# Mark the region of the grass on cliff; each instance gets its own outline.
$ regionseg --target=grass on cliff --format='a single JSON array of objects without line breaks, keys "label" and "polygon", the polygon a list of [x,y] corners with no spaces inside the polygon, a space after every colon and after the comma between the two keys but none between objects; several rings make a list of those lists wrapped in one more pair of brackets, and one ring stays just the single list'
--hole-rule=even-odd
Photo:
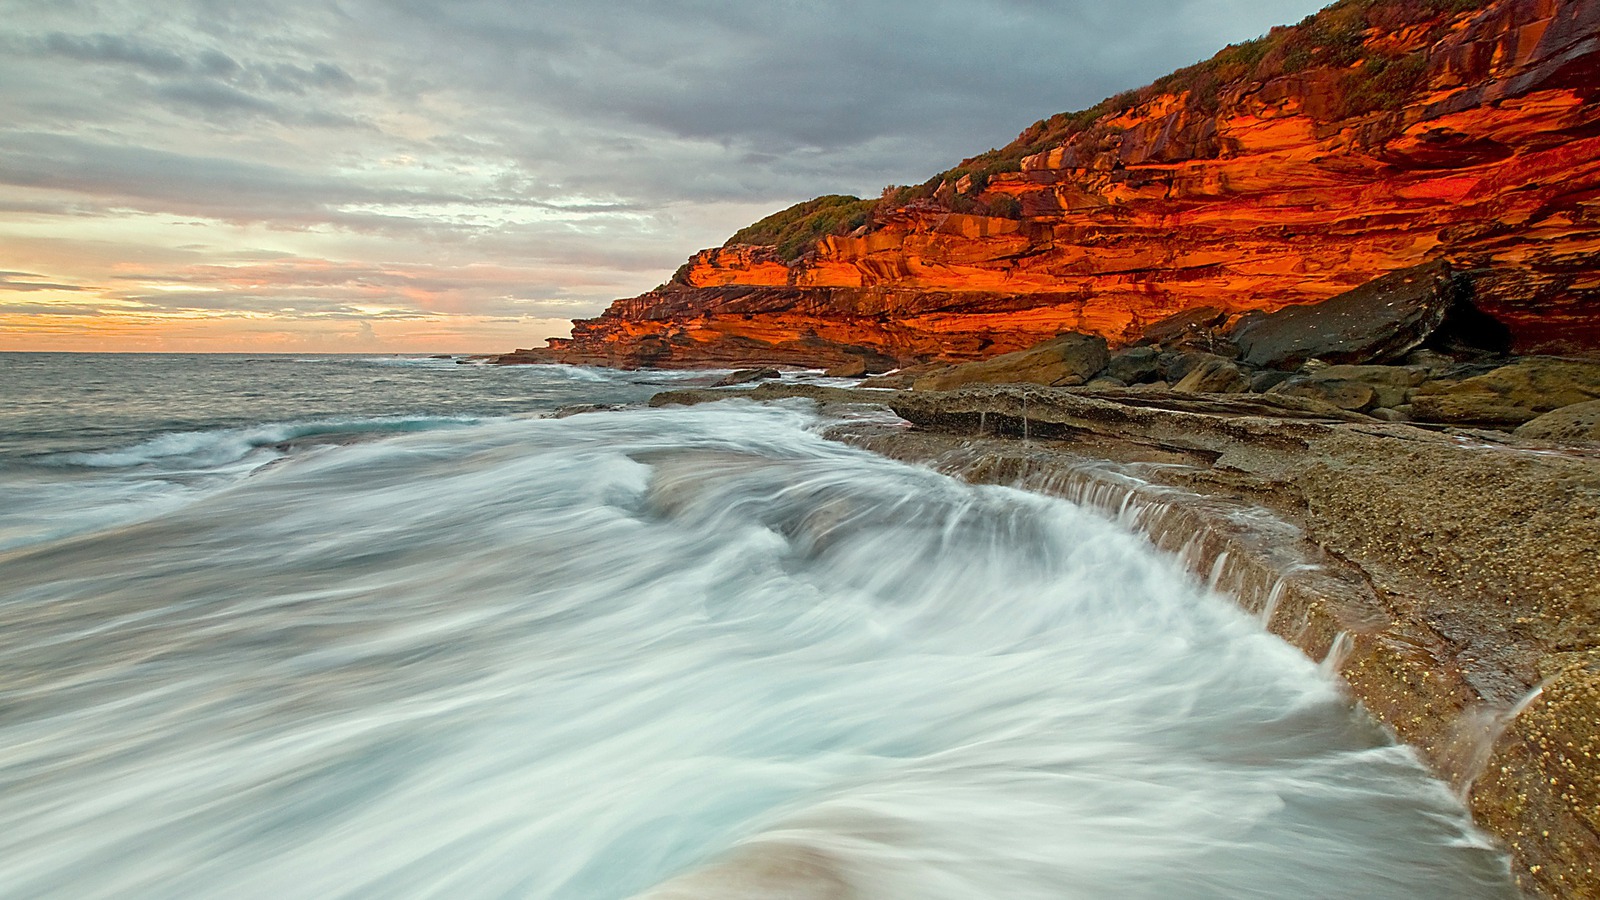
[{"label": "grass on cliff", "polygon": [[877,202],[847,195],[827,195],[789,207],[738,231],[723,245],[749,244],[775,247],[780,258],[790,262],[797,259],[819,238],[831,235],[846,234],[867,223]]}]

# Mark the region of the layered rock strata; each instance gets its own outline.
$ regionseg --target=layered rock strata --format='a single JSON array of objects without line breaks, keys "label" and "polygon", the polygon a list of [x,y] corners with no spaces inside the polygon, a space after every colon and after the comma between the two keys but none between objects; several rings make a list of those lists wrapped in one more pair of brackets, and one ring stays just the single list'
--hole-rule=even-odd
[{"label": "layered rock strata", "polygon": [[[850,429],[842,437],[887,455],[930,464],[964,478],[1056,493],[1123,518],[1259,615],[1271,629],[1342,675],[1355,697],[1463,794],[1479,825],[1502,839],[1512,854],[1518,882],[1533,896],[1600,896],[1600,590],[1593,549],[1600,545],[1600,449],[1523,442],[1504,434],[1468,431],[1437,433],[1371,419],[1306,398],[1266,395],[1233,396],[987,385],[954,392],[842,390],[767,384],[750,395],[761,400],[803,395],[827,403],[884,403],[917,428]],[[724,391],[658,394],[652,405],[727,399]]]},{"label": "layered rock strata", "polygon": [[[1344,1],[1298,26],[1228,50],[1206,64],[1096,108],[1080,128],[1041,123],[995,157],[1009,162],[980,171],[988,154],[923,200],[878,202],[868,224],[849,234],[823,237],[792,261],[775,247],[735,245],[700,252],[667,285],[574,324],[572,337],[550,342],[561,361],[627,367],[780,364],[832,366],[864,360],[869,371],[932,360],[965,361],[1020,350],[1065,331],[1099,334],[1118,346],[1174,312],[1208,306],[1225,315],[1318,302],[1391,271],[1431,260],[1446,260],[1473,278],[1477,305],[1508,328],[1517,350],[1567,352],[1600,349],[1600,6],[1589,0],[1499,0],[1459,13],[1457,4]],[[1013,160],[1053,127],[1060,141]]]}]

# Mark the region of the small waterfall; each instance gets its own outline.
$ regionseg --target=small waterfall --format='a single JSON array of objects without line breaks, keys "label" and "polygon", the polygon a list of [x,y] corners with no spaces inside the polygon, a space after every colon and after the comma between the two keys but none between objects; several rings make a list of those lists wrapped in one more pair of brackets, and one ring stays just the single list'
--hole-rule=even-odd
[{"label": "small waterfall", "polygon": [[1319,664],[1319,668],[1325,675],[1334,676],[1341,672],[1354,647],[1354,640],[1350,633],[1342,631],[1335,636],[1334,640],[1327,653]]},{"label": "small waterfall", "polygon": [[1551,679],[1546,679],[1510,705],[1484,704],[1464,712],[1455,723],[1450,740],[1438,763],[1439,772],[1455,789],[1458,796],[1465,802],[1474,783],[1485,771],[1500,738],[1517,717],[1539,699]]},{"label": "small waterfall", "polygon": [[[1027,445],[994,440],[973,441],[932,461],[932,467],[971,482],[1005,484],[1027,491],[1060,497],[1147,536],[1156,547],[1172,555],[1210,589],[1228,596],[1315,659],[1328,660],[1341,633],[1349,646],[1331,658],[1339,666],[1352,654],[1359,635],[1387,622],[1387,614],[1367,583],[1343,565],[1329,565],[1320,548],[1306,540],[1298,528],[1262,510],[1246,508],[1155,483],[1139,476],[1137,468],[1086,458],[1068,457]],[[896,456],[896,444],[867,437],[854,441],[886,455]],[[1275,621],[1283,608],[1295,611],[1293,621]],[[1025,414],[1017,432],[1028,433]]]}]

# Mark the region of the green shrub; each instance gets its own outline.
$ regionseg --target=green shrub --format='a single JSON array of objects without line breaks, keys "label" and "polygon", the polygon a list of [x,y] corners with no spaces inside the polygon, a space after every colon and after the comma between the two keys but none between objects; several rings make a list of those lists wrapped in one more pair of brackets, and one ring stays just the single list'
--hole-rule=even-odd
[{"label": "green shrub", "polygon": [[765,218],[735,233],[724,245],[749,244],[774,247],[781,258],[789,262],[797,259],[822,236],[848,233],[867,223],[878,202],[845,195],[828,195],[795,205]]},{"label": "green shrub", "polygon": [[987,206],[988,214],[995,217],[1013,219],[1022,219],[1023,209],[1021,202],[1014,196],[1007,194],[1001,194],[989,199]]},{"label": "green shrub", "polygon": [[1399,110],[1415,97],[1424,84],[1428,65],[1427,54],[1416,52],[1399,57],[1372,57],[1346,75],[1342,83],[1343,95],[1339,111],[1340,117],[1352,117],[1379,110]]}]

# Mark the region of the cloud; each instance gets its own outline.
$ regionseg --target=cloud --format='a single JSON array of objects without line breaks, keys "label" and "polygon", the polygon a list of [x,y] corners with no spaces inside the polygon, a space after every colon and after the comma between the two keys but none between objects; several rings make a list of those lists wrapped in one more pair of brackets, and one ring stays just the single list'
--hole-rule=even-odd
[{"label": "cloud", "polygon": [[52,291],[81,292],[89,289],[79,285],[67,284],[39,281],[18,281],[13,279],[21,278],[32,279],[44,277],[33,273],[0,271],[0,291],[30,292],[41,291]]},{"label": "cloud", "polygon": [[167,49],[152,46],[136,39],[113,34],[94,34],[77,36],[53,32],[38,41],[39,49],[44,53],[84,62],[125,65],[160,75],[168,75],[188,71],[189,63],[183,57]]},{"label": "cloud", "polygon": [[57,191],[98,201],[105,211],[130,208],[146,212],[201,216],[225,222],[261,222],[294,229],[323,224],[368,231],[413,231],[425,229],[477,232],[490,226],[473,223],[472,216],[485,211],[536,210],[573,218],[636,212],[628,203],[549,199],[488,193],[481,180],[438,187],[382,176],[359,177],[293,169],[268,163],[215,156],[199,156],[145,147],[103,143],[69,135],[0,131],[0,184]]}]

